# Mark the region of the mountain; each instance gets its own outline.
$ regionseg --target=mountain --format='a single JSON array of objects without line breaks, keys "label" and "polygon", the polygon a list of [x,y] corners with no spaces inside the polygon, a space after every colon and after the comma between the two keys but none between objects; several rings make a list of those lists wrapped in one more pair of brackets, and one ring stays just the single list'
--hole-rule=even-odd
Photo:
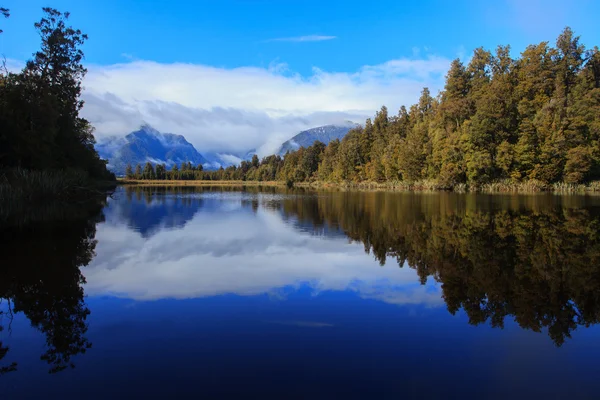
[{"label": "mountain", "polygon": [[[308,147],[318,140],[326,144],[335,139],[342,139],[350,129],[360,126],[357,124],[348,121],[342,124],[320,126],[299,133],[289,140],[282,144],[275,154],[283,156],[289,151],[296,151],[300,146]],[[232,165],[238,165],[243,161],[250,161],[257,152],[256,148],[242,153],[209,153],[203,154],[208,161],[205,165],[205,169],[219,169],[221,166],[225,168]]]},{"label": "mountain", "polygon": [[169,167],[176,163],[189,162],[195,165],[206,164],[207,160],[181,135],[160,132],[148,125],[142,125],[140,129],[131,133],[124,137],[110,137],[96,143],[96,149],[101,157],[109,161],[108,168],[118,175],[124,175],[127,164],[134,166],[138,164],[144,164],[149,161],[154,164],[164,163]]},{"label": "mountain", "polygon": [[[131,164],[134,168],[136,164],[144,164],[149,161],[154,164],[165,163],[169,169],[172,165],[188,161],[195,165],[201,165],[208,170],[213,170],[234,165],[239,165],[241,161],[245,160],[249,161],[256,152],[256,148],[242,153],[213,152],[202,155],[181,135],[160,132],[148,125],[143,125],[137,130],[124,137],[109,137],[99,141],[95,146],[101,158],[108,160],[108,168],[118,175],[124,175],[127,164]],[[308,147],[318,140],[326,144],[335,139],[342,139],[350,129],[359,126],[351,122],[346,122],[345,124],[321,126],[301,132],[282,144],[276,154],[283,156],[289,151],[295,151],[301,146]]]},{"label": "mountain", "polygon": [[257,152],[257,151],[255,148],[248,151],[241,155],[242,160],[250,161]]},{"label": "mountain", "polygon": [[348,132],[349,130],[358,126],[357,124],[348,121],[344,124],[336,125],[329,125],[313,128],[299,133],[288,141],[284,142],[276,154],[283,156],[289,151],[294,151],[302,147],[307,147],[312,145],[317,140],[325,144],[337,139],[341,140]]}]

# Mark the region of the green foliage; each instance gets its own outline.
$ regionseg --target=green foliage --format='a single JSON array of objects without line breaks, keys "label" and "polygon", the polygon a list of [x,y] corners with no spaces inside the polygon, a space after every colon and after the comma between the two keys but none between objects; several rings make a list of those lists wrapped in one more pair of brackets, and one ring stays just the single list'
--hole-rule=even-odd
[{"label": "green foliage", "polygon": [[570,183],[579,183],[587,180],[592,166],[592,158],[591,151],[587,147],[579,146],[568,151],[567,156],[567,160],[565,166],[565,182]]},{"label": "green foliage", "polygon": [[127,179],[132,179],[134,178],[133,171],[131,164],[126,165],[125,176]]},{"label": "green foliage", "polygon": [[155,179],[155,172],[153,167],[151,163],[149,162],[147,162],[144,167],[143,172],[143,179]]},{"label": "green foliage", "polygon": [[[444,89],[435,100],[428,89],[424,89],[418,102],[407,111],[403,106],[398,115],[389,118],[387,108],[382,107],[373,120],[367,119],[364,128],[351,130],[342,141],[326,148],[322,155],[316,178],[322,181],[343,182],[394,182],[401,180],[410,184],[425,179],[433,179],[439,187],[452,188],[466,185],[478,188],[497,182],[511,182],[517,187],[529,180],[541,181],[545,188],[556,182],[582,183],[600,178],[600,58],[597,48],[587,52],[570,29],[566,28],[559,37],[553,49],[545,42],[527,47],[519,59],[510,58],[510,46],[498,46],[494,54],[481,48],[476,49],[470,62],[466,67],[458,60],[453,61],[448,72]],[[291,176],[297,181],[311,181],[316,177],[307,169],[298,166],[304,162],[306,149],[299,149],[300,156],[291,152],[284,160],[282,179]]]},{"label": "green foliage", "polygon": [[142,168],[140,164],[137,164],[135,170],[134,175],[135,179],[142,179]]},{"label": "green foliage", "polygon": [[507,190],[510,185],[514,188],[553,188],[557,183],[580,184],[600,179],[600,53],[597,48],[587,51],[570,29],[566,28],[557,39],[555,49],[545,42],[527,47],[518,59],[512,59],[509,46],[498,46],[494,53],[478,47],[467,67],[458,60],[451,62],[443,91],[435,99],[425,87],[417,103],[408,108],[403,105],[397,115],[390,115],[385,105],[361,127],[353,129],[340,141],[333,141],[326,146],[318,142],[285,155],[283,159],[273,156],[260,160],[255,154],[251,161],[217,171],[183,175],[175,170],[164,175],[164,179],[242,180],[296,182],[333,182],[345,185],[365,184],[376,185],[386,182],[397,186],[460,189],[466,188]]},{"label": "green foliage", "polygon": [[100,182],[92,181],[88,173],[80,169],[47,170],[35,171],[19,168],[0,170],[0,211],[4,213],[16,207],[38,205],[51,199],[58,200],[78,200],[99,194],[105,194],[97,190],[107,188]]},{"label": "green foliage", "polygon": [[[41,38],[41,47],[20,73],[14,73],[4,70],[0,75],[0,168],[21,168],[39,171],[43,170],[80,169],[85,171],[93,180],[114,180],[114,176],[106,168],[106,161],[101,160],[94,148],[93,129],[89,122],[78,115],[84,103],[80,99],[83,78],[86,70],[81,63],[83,56],[81,47],[87,38],[85,34],[67,25],[69,15],[50,8],[43,8],[44,17],[34,25]],[[6,16],[8,10],[0,10]]]}]

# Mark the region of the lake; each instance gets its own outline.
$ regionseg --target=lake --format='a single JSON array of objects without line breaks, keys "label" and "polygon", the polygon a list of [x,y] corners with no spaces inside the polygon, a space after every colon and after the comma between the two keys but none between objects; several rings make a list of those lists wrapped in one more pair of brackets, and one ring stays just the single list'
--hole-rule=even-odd
[{"label": "lake", "polygon": [[261,398],[598,398],[600,379],[600,196],[506,195],[289,190],[281,188],[120,187],[107,201],[54,210],[32,210],[31,219],[7,222],[1,233],[0,299],[0,392],[3,398],[119,398],[172,397],[211,398],[238,397]]}]

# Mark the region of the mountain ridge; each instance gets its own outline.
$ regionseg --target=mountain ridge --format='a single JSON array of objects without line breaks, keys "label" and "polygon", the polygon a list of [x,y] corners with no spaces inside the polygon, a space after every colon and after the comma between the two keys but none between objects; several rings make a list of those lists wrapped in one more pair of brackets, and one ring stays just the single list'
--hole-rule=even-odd
[{"label": "mountain ridge", "polygon": [[331,124],[308,129],[297,134],[282,144],[275,154],[282,156],[288,152],[297,150],[301,147],[306,147],[310,146],[317,140],[327,145],[332,141],[337,139],[340,140],[347,134],[350,129],[358,127],[359,125],[347,120],[344,124]]},{"label": "mountain ridge", "polygon": [[[142,124],[139,129],[130,133],[123,137],[111,136],[99,141],[95,146],[101,158],[108,160],[108,168],[118,175],[124,175],[128,164],[133,166],[150,162],[155,165],[164,164],[169,168],[176,164],[184,162],[190,162],[195,165],[202,165],[204,169],[213,170],[234,165],[238,165],[244,160],[249,161],[256,153],[256,149],[238,153],[220,152],[209,152],[202,154],[182,135],[170,133],[162,133],[147,124]],[[321,126],[302,131],[283,143],[274,154],[283,156],[289,151],[294,151],[301,147],[308,147],[318,140],[326,144],[336,139],[342,139],[349,130],[359,125],[348,121],[342,124],[333,124]]]},{"label": "mountain ridge", "polygon": [[96,149],[101,157],[109,161],[108,168],[117,174],[124,174],[127,165],[145,164],[147,162],[154,164],[159,164],[163,163],[170,166],[184,162],[190,162],[195,165],[203,165],[207,161],[184,136],[170,133],[161,133],[147,124],[142,126],[137,130],[123,137],[110,137],[96,144]]}]

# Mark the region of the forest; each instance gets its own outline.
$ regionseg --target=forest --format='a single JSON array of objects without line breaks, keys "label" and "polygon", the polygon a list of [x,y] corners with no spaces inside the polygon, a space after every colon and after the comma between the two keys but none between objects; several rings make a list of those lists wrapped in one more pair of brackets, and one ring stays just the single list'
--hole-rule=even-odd
[{"label": "forest", "polygon": [[282,157],[270,156],[259,161],[256,156],[250,161],[216,171],[166,170],[165,166],[152,173],[152,166],[129,168],[128,178],[145,179],[176,179],[285,181],[291,184],[295,182],[374,183],[405,183],[442,189],[475,188],[490,184],[527,185],[534,187],[567,184],[589,184],[600,179],[600,53],[597,46],[588,50],[570,28],[565,28],[553,47],[547,42],[530,45],[516,59],[511,57],[511,46],[498,46],[494,52],[481,48],[476,49],[466,66],[458,58],[452,62],[446,77],[444,89],[435,96],[425,87],[417,103],[409,107],[402,106],[396,115],[391,115],[385,106],[360,127],[352,130],[340,141],[333,141],[327,145],[318,142]]},{"label": "forest", "polygon": [[[114,175],[106,169],[106,161],[101,159],[94,148],[95,141],[91,123],[79,115],[84,104],[80,98],[82,90],[82,81],[87,71],[82,64],[84,56],[81,48],[88,36],[68,25],[69,12],[63,13],[51,8],[43,8],[43,19],[33,25],[41,38],[40,48],[19,72],[11,72],[4,61],[0,73],[0,199],[17,201],[34,196],[43,199],[56,196],[68,198],[75,192],[99,182],[115,181]],[[1,14],[7,18],[11,15],[8,9],[0,8]],[[0,30],[1,35],[11,34]]]}]

